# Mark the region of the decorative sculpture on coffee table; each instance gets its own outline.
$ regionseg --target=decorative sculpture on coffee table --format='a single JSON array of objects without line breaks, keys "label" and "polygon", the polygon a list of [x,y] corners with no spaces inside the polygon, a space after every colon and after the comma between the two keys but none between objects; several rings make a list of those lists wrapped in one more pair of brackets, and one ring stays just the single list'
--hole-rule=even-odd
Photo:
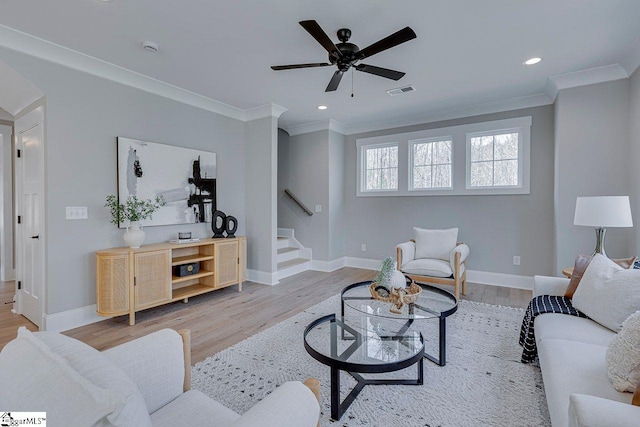
[{"label": "decorative sculpture on coffee table", "polygon": [[409,280],[399,271],[396,268],[395,260],[389,256],[382,261],[380,271],[369,287],[372,297],[378,300],[391,303],[390,311],[400,315],[405,304],[413,304],[417,300],[418,296],[422,291],[421,287],[411,280]]}]

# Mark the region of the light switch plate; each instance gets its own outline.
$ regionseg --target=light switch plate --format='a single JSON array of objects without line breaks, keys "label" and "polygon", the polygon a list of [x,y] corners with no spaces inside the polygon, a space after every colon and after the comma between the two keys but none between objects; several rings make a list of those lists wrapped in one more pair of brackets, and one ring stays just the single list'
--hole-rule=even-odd
[{"label": "light switch plate", "polygon": [[75,206],[77,207],[66,207],[66,219],[69,220],[79,220],[88,219],[88,208],[85,206],[79,206],[81,207]]},{"label": "light switch plate", "polygon": [[316,206],[315,204],[315,212],[317,213],[321,213],[322,211],[322,205],[317,204]]}]

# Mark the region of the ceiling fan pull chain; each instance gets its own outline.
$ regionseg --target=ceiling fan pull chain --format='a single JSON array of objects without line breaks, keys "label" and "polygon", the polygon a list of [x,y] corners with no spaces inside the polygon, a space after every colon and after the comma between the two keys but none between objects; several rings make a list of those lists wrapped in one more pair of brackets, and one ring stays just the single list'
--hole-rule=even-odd
[{"label": "ceiling fan pull chain", "polygon": [[352,76],[352,91],[351,96],[353,99],[354,95],[354,75],[353,68],[351,68]]}]

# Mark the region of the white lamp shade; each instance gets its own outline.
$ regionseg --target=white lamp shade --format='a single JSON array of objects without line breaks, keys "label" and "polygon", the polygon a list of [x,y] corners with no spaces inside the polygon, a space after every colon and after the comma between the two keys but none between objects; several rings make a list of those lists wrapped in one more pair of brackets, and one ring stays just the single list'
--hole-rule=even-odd
[{"label": "white lamp shade", "polygon": [[575,225],[599,227],[633,227],[629,197],[627,196],[600,196],[598,197],[577,197],[574,221]]}]

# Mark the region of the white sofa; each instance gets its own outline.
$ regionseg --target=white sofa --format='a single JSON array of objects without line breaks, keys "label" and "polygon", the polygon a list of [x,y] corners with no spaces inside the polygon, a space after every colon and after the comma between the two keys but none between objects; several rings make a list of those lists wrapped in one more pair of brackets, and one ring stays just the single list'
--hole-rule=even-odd
[{"label": "white sofa", "polygon": [[[614,332],[589,319],[561,314],[548,313],[537,316],[534,325],[536,342],[550,416],[553,427],[578,426],[601,427],[640,427],[640,407],[631,405],[633,394],[617,392],[608,379],[605,356],[610,341],[615,336]],[[570,279],[554,277],[535,276],[533,296],[544,295],[564,295]]]},{"label": "white sofa", "polygon": [[[316,427],[320,411],[318,400],[312,391],[301,382],[286,382],[241,416],[196,390],[190,390],[190,348],[188,331],[182,336],[173,330],[165,329],[101,352],[81,342],[57,333],[30,333],[22,327],[16,339],[7,344],[0,355],[0,374],[12,387],[0,387],[0,405],[4,411],[47,411],[47,420],[50,426],[107,426],[114,425],[138,427],[145,426],[212,426],[247,427],[263,426],[284,427]],[[96,399],[111,400],[106,405]],[[104,412],[95,413],[93,408],[99,408]]]}]

